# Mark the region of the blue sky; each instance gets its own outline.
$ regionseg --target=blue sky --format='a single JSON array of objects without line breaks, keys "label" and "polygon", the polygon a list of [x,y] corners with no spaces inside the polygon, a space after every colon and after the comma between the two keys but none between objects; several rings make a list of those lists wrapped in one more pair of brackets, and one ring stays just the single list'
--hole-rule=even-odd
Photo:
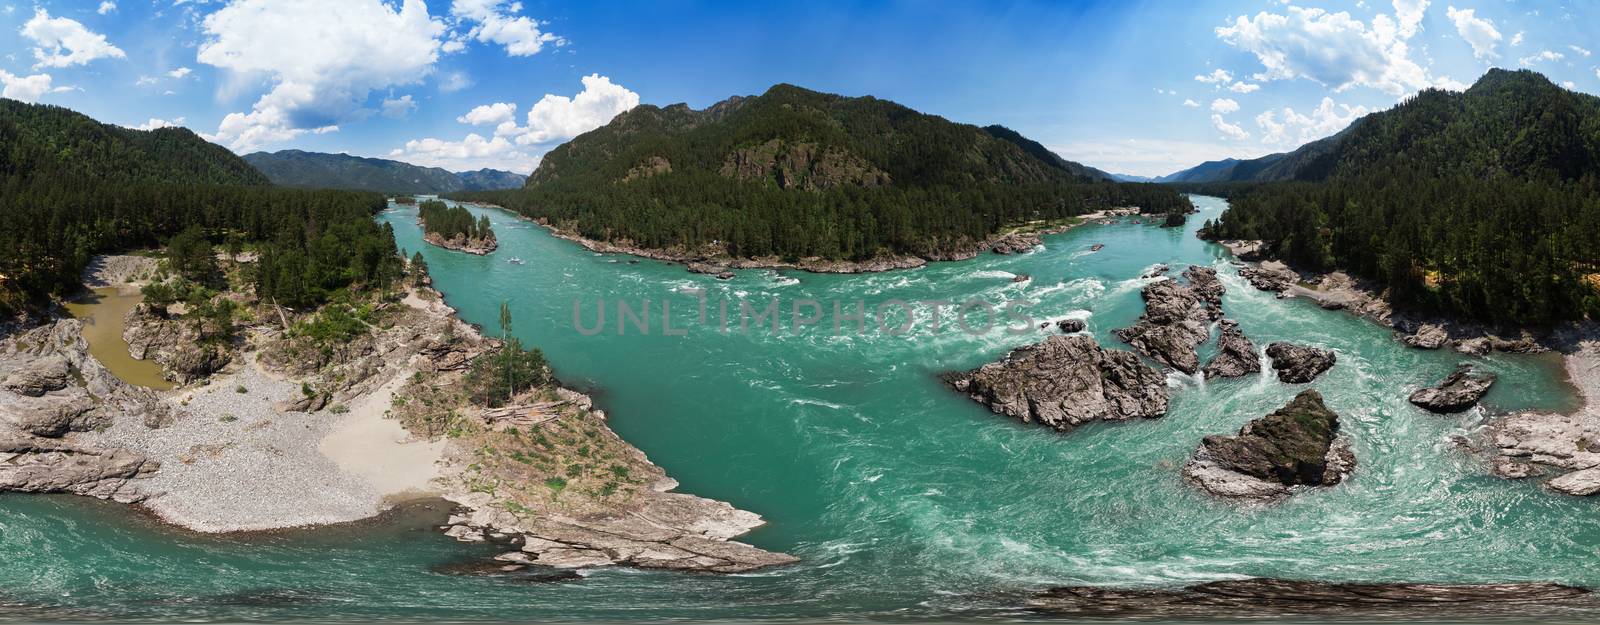
[{"label": "blue sky", "polygon": [[65,106],[131,128],[177,123],[240,152],[294,148],[384,157],[459,170],[493,167],[528,172],[550,148],[639,103],[706,106],[733,94],[757,94],[779,81],[846,95],[876,95],[961,122],[1008,125],[1075,160],[1120,173],[1157,176],[1213,158],[1259,156],[1333,133],[1364,112],[1385,108],[1425,87],[1464,88],[1490,67],[1530,67],[1577,91],[1600,92],[1600,6],[1586,1],[1487,0],[992,2],[930,1],[872,2],[584,2],[483,0],[0,0],[0,55],[4,96]]}]

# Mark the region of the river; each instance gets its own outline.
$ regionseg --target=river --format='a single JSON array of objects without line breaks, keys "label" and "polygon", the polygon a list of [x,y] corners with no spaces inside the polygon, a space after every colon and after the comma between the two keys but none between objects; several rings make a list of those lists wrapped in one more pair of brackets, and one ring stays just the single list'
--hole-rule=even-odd
[{"label": "river", "polygon": [[[868,275],[822,275],[751,270],[725,282],[666,263],[591,253],[499,210],[471,208],[493,220],[501,248],[482,258],[422,244],[413,207],[395,207],[378,218],[393,225],[402,248],[424,253],[438,287],[468,321],[494,328],[501,300],[510,301],[517,335],[545,350],[562,381],[594,392],[620,435],[645,451],[689,492],[730,502],[769,520],[748,542],[801,557],[799,565],[744,576],[683,575],[618,569],[597,571],[577,583],[531,584],[434,574],[427,567],[484,552],[404,521],[250,538],[203,537],[162,529],[111,505],[69,497],[0,497],[0,598],[77,617],[237,620],[260,618],[562,620],[968,619],[1015,615],[1021,592],[1062,584],[1169,584],[1247,576],[1376,581],[1492,582],[1538,580],[1600,587],[1600,515],[1591,501],[1548,494],[1534,482],[1501,481],[1450,441],[1483,421],[1481,411],[1449,418],[1428,414],[1405,402],[1411,389],[1438,381],[1467,356],[1405,348],[1376,324],[1302,300],[1277,300],[1240,280],[1220,247],[1195,239],[1195,228],[1224,209],[1222,200],[1201,197],[1186,228],[1091,224],[1048,238],[1044,250]],[[1142,312],[1139,275],[1155,263],[1216,265],[1228,288],[1223,308],[1258,345],[1291,339],[1337,349],[1339,364],[1315,382],[1351,437],[1360,465],[1348,481],[1266,508],[1243,508],[1211,499],[1182,484],[1177,469],[1205,434],[1226,433],[1284,403],[1300,389],[1263,375],[1209,382],[1175,374],[1172,407],[1165,419],[1090,426],[1065,435],[1001,418],[942,386],[940,372],[978,366],[1047,335],[1044,330],[973,332],[921,323],[909,334],[870,332],[875,305],[893,300],[1028,301],[1037,320],[1079,316],[1103,345],[1118,346],[1110,330],[1130,324]],[[1502,377],[1485,401],[1489,411],[1570,408],[1574,400],[1552,356],[1493,356],[1476,360]],[[778,300],[784,328],[738,331],[738,301],[760,308]],[[867,306],[869,333],[833,332],[832,301],[849,310],[858,299]],[[825,319],[796,333],[787,331],[794,302],[819,302]],[[641,309],[649,299],[650,334],[630,322],[619,336],[615,302]],[[602,300],[610,307],[605,330],[589,336],[574,325],[574,301],[590,325]],[[733,302],[728,333],[717,327],[721,301]],[[662,331],[662,301],[671,301],[674,335]],[[696,288],[706,294],[708,321],[700,324]]]}]

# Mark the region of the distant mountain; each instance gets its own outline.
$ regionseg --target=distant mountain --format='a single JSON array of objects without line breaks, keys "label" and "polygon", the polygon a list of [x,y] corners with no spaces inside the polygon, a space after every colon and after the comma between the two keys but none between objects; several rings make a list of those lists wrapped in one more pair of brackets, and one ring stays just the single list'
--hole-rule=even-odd
[{"label": "distant mountain", "polygon": [[759,96],[733,97],[698,111],[685,105],[639,106],[558,147],[544,157],[522,191],[457,196],[494,202],[588,238],[689,257],[855,260],[968,257],[1006,226],[1046,227],[1055,221],[1110,206],[1139,206],[1156,213],[1190,209],[1187,199],[1158,185],[1118,185],[1107,174],[1064,159],[1010,129],[959,124],[875,97],[844,97],[780,83]]},{"label": "distant mountain", "polygon": [[457,173],[467,191],[487,191],[522,188],[525,184],[528,176],[511,172],[486,168],[475,171]]},{"label": "distant mountain", "polygon": [[1305,144],[1292,152],[1271,154],[1253,159],[1227,159],[1206,162],[1191,168],[1158,178],[1153,181],[1165,183],[1257,182],[1318,179],[1328,172],[1316,168],[1325,155],[1337,148],[1343,136],[1362,123],[1358,120],[1338,134]]},{"label": "distant mountain", "polygon": [[1120,182],[1143,183],[1151,183],[1161,181],[1156,177],[1131,175],[1123,174],[1111,173],[1110,176],[1113,180]]},{"label": "distant mountain", "polygon": [[440,194],[468,190],[489,190],[521,187],[526,178],[513,173],[487,169],[459,174],[440,168],[423,167],[392,160],[292,150],[284,150],[275,153],[257,152],[242,157],[278,185],[305,188],[333,188],[403,194]]}]

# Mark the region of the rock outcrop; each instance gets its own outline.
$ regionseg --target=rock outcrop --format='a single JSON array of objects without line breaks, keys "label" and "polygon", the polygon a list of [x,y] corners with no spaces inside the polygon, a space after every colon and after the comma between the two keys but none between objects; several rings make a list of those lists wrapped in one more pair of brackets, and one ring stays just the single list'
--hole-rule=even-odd
[{"label": "rock outcrop", "polygon": [[130,310],[124,320],[123,338],[129,346],[130,355],[137,360],[150,360],[162,366],[165,377],[179,384],[186,384],[205,378],[227,366],[231,359],[229,351],[225,346],[204,342],[195,323],[184,319],[171,317],[155,307],[142,303]]},{"label": "rock outcrop", "polygon": [[999,362],[991,363],[972,371],[949,375],[946,379],[953,387],[997,413],[1062,430],[1091,422],[1162,417],[1167,410],[1168,396],[1164,376],[1141,362],[1135,354],[1119,350],[1102,349],[1090,336],[1078,334],[1070,336],[1054,336],[1042,343],[1017,349]]},{"label": "rock outcrop", "polygon": [[1409,401],[1413,404],[1435,413],[1453,413],[1465,411],[1475,405],[1485,395],[1496,380],[1496,375],[1490,372],[1478,372],[1471,364],[1463,364],[1436,386],[1419,390],[1410,395]]},{"label": "rock outcrop", "polygon": [[1064,333],[1077,333],[1086,330],[1086,322],[1079,319],[1061,319],[1056,324],[1059,330]]},{"label": "rock outcrop", "polygon": [[159,464],[126,449],[93,447],[72,442],[70,435],[106,427],[119,418],[143,419],[146,424],[159,425],[169,420],[171,409],[146,390],[124,384],[90,356],[77,319],[62,319],[8,336],[0,342],[0,448],[0,491],[80,494],[126,502],[139,501],[147,496],[137,483],[159,469]]},{"label": "rock outcrop", "polygon": [[1239,377],[1260,372],[1261,368],[1260,359],[1256,346],[1247,338],[1239,328],[1237,322],[1225,318],[1219,323],[1220,331],[1217,343],[1217,353],[1204,367],[1203,372],[1207,379],[1222,377]]},{"label": "rock outcrop", "polygon": [[1539,467],[1550,467],[1558,470],[1561,474],[1545,483],[1547,487],[1559,493],[1577,496],[1589,496],[1600,492],[1600,439],[1600,419],[1587,411],[1571,415],[1536,413],[1520,413],[1494,420],[1489,427],[1490,439],[1497,455],[1494,459],[1493,470],[1496,475],[1510,479],[1518,479],[1544,473]]},{"label": "rock outcrop", "polygon": [[1238,270],[1239,275],[1244,278],[1256,289],[1269,292],[1282,293],[1288,290],[1296,284],[1298,276],[1285,268],[1267,267],[1245,267]]},{"label": "rock outcrop", "polygon": [[1120,589],[1090,586],[1058,587],[1036,595],[1028,602],[1034,610],[1060,616],[1158,619],[1245,619],[1278,616],[1296,617],[1362,615],[1381,620],[1459,618],[1500,616],[1527,619],[1532,609],[1566,610],[1573,606],[1593,607],[1594,601],[1587,589],[1550,583],[1528,583],[1453,585],[1400,583],[1381,584],[1318,582],[1261,578],[1210,582],[1179,588]]},{"label": "rock outcrop", "polygon": [[1249,422],[1234,436],[1207,436],[1182,471],[1187,481],[1215,496],[1239,500],[1270,501],[1290,495],[1293,487],[1335,485],[1355,467],[1355,459],[1347,441],[1339,436],[1339,417],[1325,406],[1319,392],[1307,389],[1275,412]]},{"label": "rock outcrop", "polygon": [[997,254],[1005,255],[1025,253],[1043,244],[1042,240],[1038,235],[1022,233],[1014,233],[1001,236],[991,243],[991,251]]},{"label": "rock outcrop", "polygon": [[1439,349],[1448,343],[1450,339],[1448,332],[1443,326],[1436,324],[1423,324],[1413,333],[1401,339],[1404,344],[1411,347],[1430,350]]},{"label": "rock outcrop", "polygon": [[1294,384],[1310,382],[1334,365],[1337,359],[1335,354],[1330,350],[1315,347],[1298,345],[1285,342],[1274,342],[1268,346],[1266,353],[1270,360],[1273,368],[1282,382]]},{"label": "rock outcrop", "polygon": [[1181,284],[1173,280],[1162,280],[1147,285],[1141,292],[1146,311],[1133,326],[1116,330],[1114,334],[1140,353],[1176,370],[1189,374],[1199,372],[1200,364],[1196,348],[1209,339],[1209,324],[1221,318],[1221,299],[1223,287],[1213,268],[1192,266],[1182,273],[1188,284]]},{"label": "rock outcrop", "polygon": [[470,238],[465,234],[459,233],[452,237],[447,238],[436,232],[430,232],[424,235],[424,241],[433,245],[447,249],[455,250],[477,255],[487,255],[495,251],[498,246],[498,242],[492,231],[486,236]]}]

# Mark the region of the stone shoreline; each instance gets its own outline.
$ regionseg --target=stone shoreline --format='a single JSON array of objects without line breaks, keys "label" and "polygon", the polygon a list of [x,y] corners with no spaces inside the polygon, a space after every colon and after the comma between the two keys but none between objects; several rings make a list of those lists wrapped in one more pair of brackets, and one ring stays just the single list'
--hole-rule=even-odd
[{"label": "stone shoreline", "polygon": [[[423,286],[391,308],[393,325],[344,345],[323,365],[306,364],[270,318],[246,331],[251,337],[224,370],[194,385],[163,393],[124,384],[89,355],[76,319],[53,319],[28,329],[10,328],[0,339],[0,491],[73,493],[138,505],[163,522],[183,529],[211,533],[254,532],[344,524],[375,517],[408,500],[447,498],[474,532],[522,545],[510,566],[590,567],[616,564],[655,568],[732,572],[794,562],[793,558],[731,541],[764,523],[760,517],[718,501],[668,491],[677,485],[640,452],[611,433],[600,410],[573,411],[587,428],[614,441],[626,464],[648,487],[635,494],[590,502],[576,510],[525,505],[485,495],[463,475],[474,460],[471,448],[441,433],[422,437],[403,428],[397,399],[419,379],[457,384],[471,358],[500,346],[460,320],[436,292]],[[592,406],[588,397],[556,386],[572,405]],[[465,418],[488,429],[488,417],[469,406]],[[95,282],[124,282],[132,272],[90,277]],[[559,548],[583,557],[568,558]],[[552,533],[550,523],[567,529]]]},{"label": "stone shoreline", "polygon": [[812,257],[789,261],[777,257],[745,258],[731,257],[715,245],[700,250],[645,248],[628,243],[594,240],[542,220],[532,219],[500,206],[486,203],[469,203],[476,206],[498,209],[545,228],[552,236],[575,243],[592,252],[606,254],[620,254],[686,265],[693,272],[730,277],[731,270],[758,269],[789,269],[822,274],[847,274],[874,273],[923,267],[932,262],[970,260],[987,250],[1000,254],[1019,253],[1043,244],[1039,237],[1062,233],[1078,226],[1112,218],[1139,214],[1136,209],[1110,209],[1075,216],[1075,223],[1052,226],[1026,233],[998,233],[958,251],[920,256],[907,255],[884,257],[861,261],[835,260]]}]

